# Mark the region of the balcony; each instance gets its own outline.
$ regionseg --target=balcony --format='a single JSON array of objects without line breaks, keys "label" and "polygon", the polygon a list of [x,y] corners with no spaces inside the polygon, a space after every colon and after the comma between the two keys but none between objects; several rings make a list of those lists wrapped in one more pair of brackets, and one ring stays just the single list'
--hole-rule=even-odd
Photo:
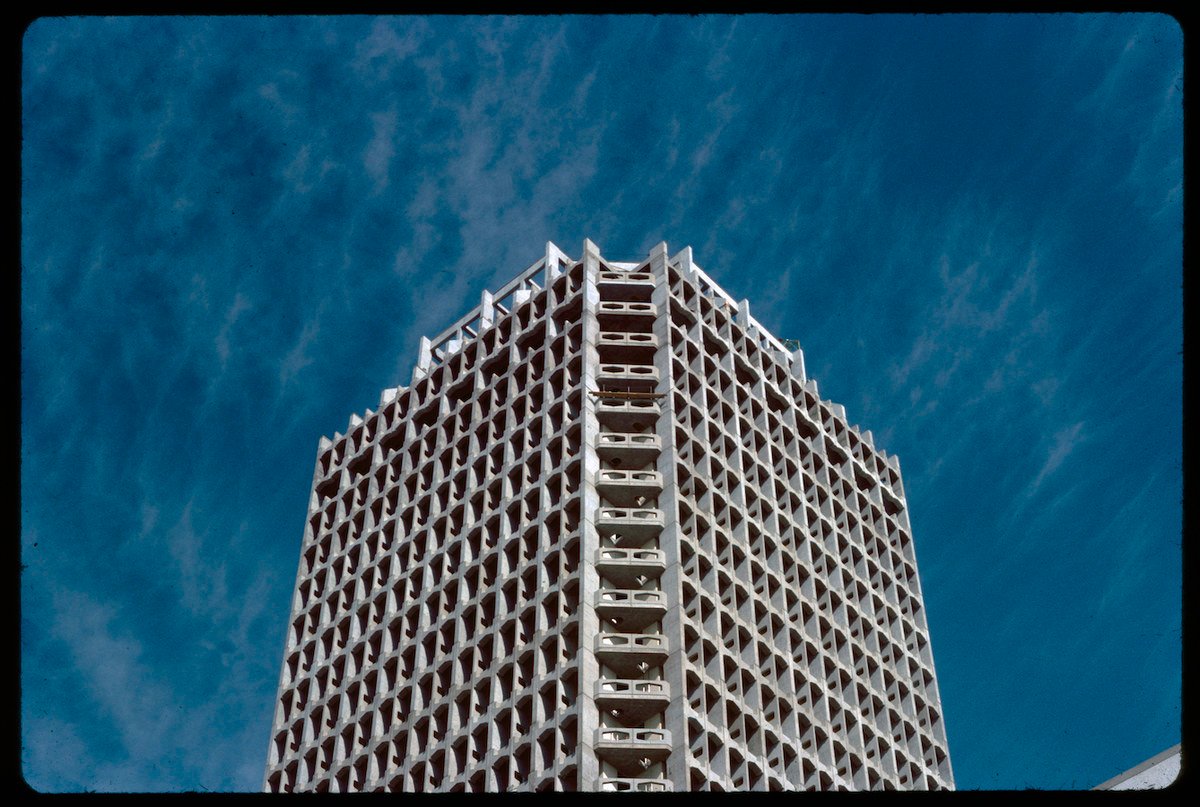
[{"label": "balcony", "polygon": [[596,730],[594,749],[598,757],[615,766],[620,773],[627,776],[644,770],[654,763],[664,761],[671,752],[670,732],[664,729],[602,728]]},{"label": "balcony", "polygon": [[661,406],[653,400],[619,400],[600,397],[597,402],[595,411],[599,422],[606,427],[623,432],[640,432],[648,428],[652,429],[661,413]]},{"label": "balcony", "polygon": [[607,538],[617,547],[640,547],[660,533],[664,527],[664,517],[661,510],[649,509],[600,508],[597,514],[595,525],[602,538]]},{"label": "balcony", "polygon": [[649,333],[600,332],[596,345],[601,361],[623,363],[651,363],[660,344],[657,335]]},{"label": "balcony", "polygon": [[596,487],[601,496],[614,505],[625,506],[639,506],[639,498],[643,504],[647,500],[655,499],[663,489],[662,475],[656,471],[635,471],[601,470],[597,474]]},{"label": "balcony", "polygon": [[600,459],[615,467],[626,467],[638,469],[655,461],[662,449],[661,438],[656,434],[633,434],[605,433],[598,435],[596,448]]},{"label": "balcony", "polygon": [[597,282],[597,287],[602,300],[617,301],[649,301],[655,286],[654,275],[646,271],[620,271],[600,270]]},{"label": "balcony", "polygon": [[601,331],[623,331],[650,332],[658,312],[656,305],[646,302],[624,302],[602,301],[598,304],[597,314]]},{"label": "balcony", "polygon": [[881,490],[885,512],[894,516],[900,513],[904,508],[904,501],[886,486],[881,486]]},{"label": "balcony", "polygon": [[647,669],[661,666],[665,663],[668,654],[665,636],[658,634],[620,633],[606,633],[596,636],[595,653],[598,661],[615,671],[618,675],[629,677],[643,674]]},{"label": "balcony", "polygon": [[653,366],[634,364],[601,364],[597,371],[596,380],[598,384],[608,389],[641,392],[652,392],[657,387],[660,376],[658,368]]},{"label": "balcony", "polygon": [[616,777],[614,778],[603,778],[599,780],[599,792],[669,792],[673,789],[669,779],[644,779],[628,777]]},{"label": "balcony", "polygon": [[600,575],[615,585],[626,588],[633,588],[642,584],[643,580],[658,578],[665,570],[666,564],[665,553],[658,549],[638,549],[605,547],[598,550],[596,568]]},{"label": "balcony", "polygon": [[612,716],[623,725],[638,727],[653,715],[662,713],[670,703],[668,682],[663,681],[628,679],[602,679],[597,681],[595,699],[597,707],[602,711]]},{"label": "balcony", "polygon": [[597,592],[596,603],[596,610],[598,617],[624,632],[636,632],[661,619],[666,615],[667,605],[664,593],[657,590],[603,589]]}]

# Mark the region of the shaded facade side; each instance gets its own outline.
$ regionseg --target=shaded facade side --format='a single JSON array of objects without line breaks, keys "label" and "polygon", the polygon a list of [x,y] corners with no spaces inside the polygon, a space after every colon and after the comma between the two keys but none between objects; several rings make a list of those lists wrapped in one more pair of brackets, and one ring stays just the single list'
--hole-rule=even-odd
[{"label": "shaded facade side", "polygon": [[452,349],[425,340],[411,388],[386,391],[379,410],[352,420],[348,434],[321,443],[289,630],[265,784],[270,791],[575,789],[578,780],[581,488],[582,322],[581,270],[550,254],[453,328],[459,339]]}]

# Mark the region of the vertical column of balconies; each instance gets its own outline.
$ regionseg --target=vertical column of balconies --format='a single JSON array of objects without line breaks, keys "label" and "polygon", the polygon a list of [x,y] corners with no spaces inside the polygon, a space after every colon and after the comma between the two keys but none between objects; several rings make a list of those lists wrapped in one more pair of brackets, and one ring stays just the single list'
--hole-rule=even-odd
[{"label": "vertical column of balconies", "polygon": [[572,262],[557,247],[437,338],[423,340],[411,387],[385,391],[379,411],[352,418],[347,433],[321,442],[284,660],[264,787],[272,791],[585,789],[617,791],[953,787],[952,774],[899,465],[820,394],[801,362],[691,262],[690,248],[668,261],[663,243],[642,264],[605,262],[594,244],[585,241],[584,258]]},{"label": "vertical column of balconies", "polygon": [[667,559],[659,541],[664,519],[658,500],[663,488],[662,476],[656,468],[663,445],[657,431],[661,410],[659,399],[659,370],[654,364],[660,341],[653,331],[658,308],[651,300],[657,281],[646,265],[600,263],[595,281],[600,296],[595,310],[598,326],[594,408],[598,429],[594,446],[600,463],[594,485],[599,498],[594,523],[598,538],[594,560],[599,582],[594,605],[599,625],[594,651],[599,670],[593,695],[599,718],[593,747],[600,767],[596,788],[603,791],[656,791],[669,789],[664,764],[671,751],[671,738],[662,718],[672,696],[662,670],[668,655],[668,641],[661,628],[668,602],[660,583]]}]

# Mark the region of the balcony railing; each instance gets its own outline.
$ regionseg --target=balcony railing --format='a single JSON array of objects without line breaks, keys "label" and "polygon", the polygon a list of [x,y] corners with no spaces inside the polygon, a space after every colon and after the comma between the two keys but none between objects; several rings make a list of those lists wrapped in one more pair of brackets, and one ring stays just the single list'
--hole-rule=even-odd
[{"label": "balcony railing", "polygon": [[599,508],[596,519],[596,527],[602,537],[619,547],[641,546],[647,541],[660,533],[664,526],[664,517],[662,511],[657,509],[641,509]]},{"label": "balcony railing", "polygon": [[619,772],[626,775],[643,771],[651,765],[666,759],[671,750],[671,735],[667,729],[621,728],[601,727],[596,730],[594,746],[597,756],[615,766]]},{"label": "balcony railing", "polygon": [[669,688],[667,681],[628,679],[602,679],[597,681],[595,696],[596,705],[602,711],[627,726],[636,727],[641,725],[652,715],[662,713],[670,703]]},{"label": "balcony railing", "polygon": [[662,445],[661,438],[656,434],[631,434],[605,433],[597,436],[596,450],[601,459],[614,466],[630,466],[638,468],[655,460],[661,451]]},{"label": "balcony railing", "polygon": [[651,362],[660,343],[657,335],[650,333],[632,333],[616,331],[612,332],[600,332],[596,345],[601,360],[608,362],[631,363],[646,363]]},{"label": "balcony railing", "polygon": [[658,496],[663,488],[663,477],[658,471],[628,471],[603,469],[597,473],[596,486],[601,496],[613,504],[621,506],[639,506],[639,498],[643,503]]},{"label": "balcony railing", "polygon": [[612,778],[604,778],[599,781],[599,792],[670,792],[672,788],[670,780],[664,779],[642,779],[630,777],[616,777]]},{"label": "balcony railing", "polygon": [[618,400],[600,398],[596,404],[596,415],[601,424],[617,431],[638,433],[654,427],[657,420],[661,415],[661,406],[654,400]]},{"label": "balcony railing", "polygon": [[597,551],[596,568],[600,575],[617,586],[631,588],[640,585],[647,579],[658,578],[666,569],[666,557],[664,552],[655,548],[630,548],[604,547]]},{"label": "balcony railing", "polygon": [[667,660],[668,652],[666,637],[660,634],[624,633],[604,633],[597,635],[594,648],[598,661],[616,671],[619,676],[632,677],[640,675],[650,668],[661,666]]},{"label": "balcony railing", "polygon": [[666,598],[662,591],[654,590],[602,589],[597,592],[596,609],[598,616],[626,632],[638,631],[648,625],[659,620],[665,615],[667,608]]},{"label": "balcony railing", "polygon": [[597,313],[601,330],[605,331],[614,330],[631,330],[643,332],[649,332],[658,313],[657,305],[646,302],[631,302],[601,301],[598,305]]},{"label": "balcony railing", "polygon": [[609,389],[616,389],[640,392],[652,392],[658,384],[660,376],[658,368],[650,365],[605,363],[599,366],[596,376],[597,383]]}]

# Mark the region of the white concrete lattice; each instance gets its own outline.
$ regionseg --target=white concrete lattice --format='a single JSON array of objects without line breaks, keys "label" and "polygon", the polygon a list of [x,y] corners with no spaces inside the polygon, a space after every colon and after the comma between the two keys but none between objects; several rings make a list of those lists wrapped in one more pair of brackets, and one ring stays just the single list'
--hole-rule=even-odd
[{"label": "white concrete lattice", "polygon": [[798,350],[790,351],[692,262],[690,247],[671,258],[661,243],[640,263],[610,262],[588,240],[578,261],[549,243],[544,257],[437,337],[423,340],[410,386],[384,391],[378,410],[353,418],[346,433],[320,442],[264,782],[266,791],[357,791],[946,789],[953,781],[898,461],[873,446],[872,434],[847,424],[843,407],[821,399]]}]

